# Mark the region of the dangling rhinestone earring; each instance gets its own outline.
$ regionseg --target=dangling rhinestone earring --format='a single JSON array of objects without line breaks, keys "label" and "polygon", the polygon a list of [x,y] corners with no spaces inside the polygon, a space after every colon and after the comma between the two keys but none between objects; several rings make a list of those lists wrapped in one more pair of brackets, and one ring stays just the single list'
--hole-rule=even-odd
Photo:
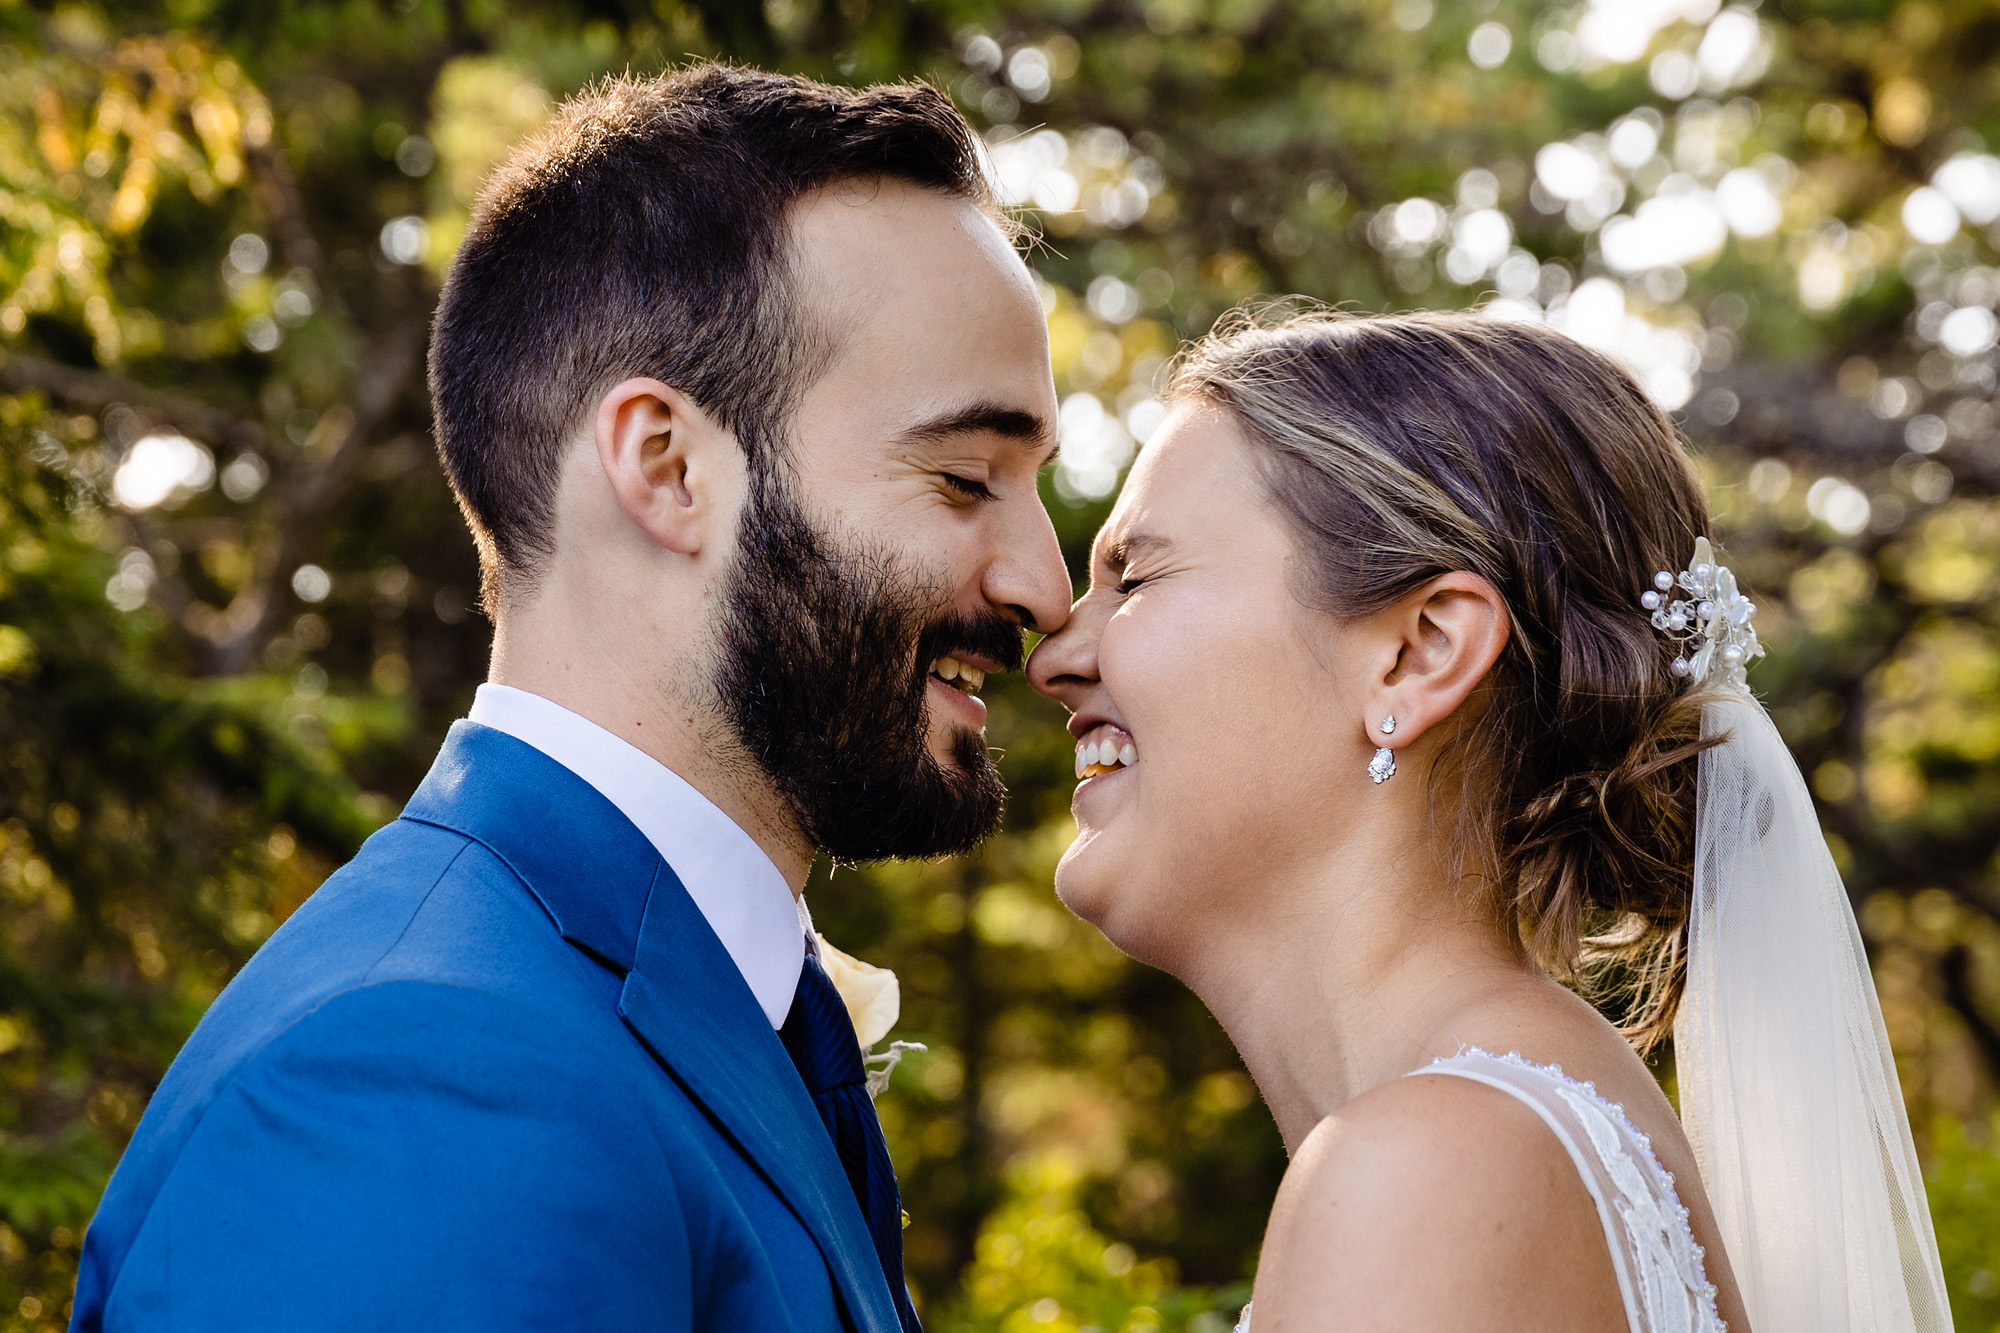
[{"label": "dangling rhinestone earring", "polygon": [[1378,748],[1367,770],[1374,783],[1379,785],[1395,775],[1397,770],[1394,752],[1386,747]]},{"label": "dangling rhinestone earring", "polygon": [[1397,721],[1393,714],[1385,717],[1380,726],[1381,733],[1385,735],[1393,734],[1397,726]]}]

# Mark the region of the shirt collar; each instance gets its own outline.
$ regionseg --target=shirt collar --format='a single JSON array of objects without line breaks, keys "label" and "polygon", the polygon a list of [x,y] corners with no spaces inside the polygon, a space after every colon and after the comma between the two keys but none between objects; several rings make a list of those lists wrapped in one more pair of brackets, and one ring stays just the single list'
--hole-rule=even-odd
[{"label": "shirt collar", "polygon": [[595,788],[644,834],[671,868],[735,964],[773,1027],[781,1027],[792,1005],[804,960],[809,919],[776,865],[738,824],[671,769],[611,732],[549,699],[514,687],[487,682],[478,687],[468,720],[506,733],[546,754]]}]

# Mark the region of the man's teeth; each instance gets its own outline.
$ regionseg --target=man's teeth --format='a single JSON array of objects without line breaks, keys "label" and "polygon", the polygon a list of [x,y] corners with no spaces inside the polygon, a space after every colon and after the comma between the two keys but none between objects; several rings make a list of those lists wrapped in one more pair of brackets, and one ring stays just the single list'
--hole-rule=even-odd
[{"label": "man's teeth", "polygon": [[954,683],[965,692],[976,694],[983,687],[985,673],[982,669],[946,655],[935,660],[930,672],[947,682]]},{"label": "man's teeth", "polygon": [[1100,739],[1086,740],[1077,747],[1075,773],[1079,779],[1135,765],[1138,758],[1136,748],[1130,740],[1110,736]]}]

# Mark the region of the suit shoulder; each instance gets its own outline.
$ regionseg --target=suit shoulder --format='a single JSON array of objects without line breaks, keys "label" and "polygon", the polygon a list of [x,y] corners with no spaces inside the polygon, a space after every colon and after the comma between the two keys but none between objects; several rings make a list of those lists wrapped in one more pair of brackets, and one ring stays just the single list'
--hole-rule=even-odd
[{"label": "suit shoulder", "polygon": [[619,1077],[622,1051],[588,1022],[552,1025],[551,1015],[510,996],[447,982],[403,978],[362,984],[331,995],[257,1048],[218,1086],[167,1168],[171,1176],[227,1174],[247,1162],[319,1177],[333,1168],[406,1181],[462,1163],[468,1185],[505,1160],[510,1187],[526,1197],[565,1198],[577,1189],[671,1192],[674,1115],[664,1115],[643,1090],[669,1088],[667,1081]]},{"label": "suit shoulder", "polygon": [[410,820],[398,820],[369,839],[356,857],[327,880],[260,949],[218,1001],[214,1011],[233,1023],[247,1021],[266,1030],[288,1023],[340,991],[361,987],[381,977],[429,977],[463,985],[533,993],[535,975],[564,963],[569,953],[543,907],[514,871],[484,845],[462,833]]},{"label": "suit shoulder", "polygon": [[[474,842],[456,833],[413,824],[384,830],[268,940],[205,1014],[156,1090],[111,1183],[102,1213],[143,1212],[219,1101],[241,1086],[289,1083],[300,1096],[334,1105],[341,1078],[380,1088],[400,1075],[444,1106],[488,1103],[523,1108],[575,1084],[594,1063],[632,1057],[615,1009],[617,980],[585,960],[558,936],[525,889]],[[430,923],[433,936],[457,941],[430,957],[411,959],[405,943]],[[499,1071],[505,1067],[539,1071],[540,1084],[507,1084]]]},{"label": "suit shoulder", "polygon": [[319,892],[353,882],[427,884],[442,876],[474,840],[461,832],[430,823],[399,817],[381,827],[366,839],[353,857],[324,882]]},{"label": "suit shoulder", "polygon": [[280,1065],[298,1075],[351,1073],[370,1067],[424,1084],[442,1080],[492,1080],[519,1087],[527,1096],[547,1092],[535,1076],[575,1078],[604,1064],[604,1038],[624,1032],[616,1017],[567,1012],[562,1008],[486,986],[430,977],[390,976],[367,979],[330,995],[274,1035],[244,1062],[243,1070]]},{"label": "suit shoulder", "polygon": [[111,1309],[130,1327],[160,1326],[147,1316],[172,1312],[205,1328],[435,1327],[497,1329],[563,1327],[587,1309],[593,1326],[686,1328],[692,1289],[690,1215],[710,1206],[701,1177],[679,1168],[642,1098],[618,1095],[557,1044],[533,1036],[533,1015],[507,997],[449,984],[404,979],[368,984],[329,997],[267,1042],[221,1087],[146,1195],[115,1194],[110,1228],[91,1224],[78,1309]]}]

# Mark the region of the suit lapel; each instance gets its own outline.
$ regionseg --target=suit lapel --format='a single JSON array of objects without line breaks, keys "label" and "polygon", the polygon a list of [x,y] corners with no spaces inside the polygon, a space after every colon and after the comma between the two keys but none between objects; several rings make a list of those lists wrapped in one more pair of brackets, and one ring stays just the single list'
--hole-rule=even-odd
[{"label": "suit lapel", "polygon": [[461,720],[453,726],[432,769],[402,815],[473,837],[511,867],[545,909],[564,939],[627,975],[618,1010],[624,1022],[749,1159],[812,1235],[831,1271],[852,1325],[865,1333],[899,1333],[900,1327],[876,1254],[844,1170],[791,1060],[737,967],[673,872],[647,838],[597,790],[540,750],[496,730]]},{"label": "suit lapel", "polygon": [[836,1281],[844,1306],[855,1329],[897,1333],[900,1323],[852,1189],[812,1102],[779,1038],[733,964],[670,869],[662,861],[619,1008],[627,1024],[750,1158],[813,1236]]}]

